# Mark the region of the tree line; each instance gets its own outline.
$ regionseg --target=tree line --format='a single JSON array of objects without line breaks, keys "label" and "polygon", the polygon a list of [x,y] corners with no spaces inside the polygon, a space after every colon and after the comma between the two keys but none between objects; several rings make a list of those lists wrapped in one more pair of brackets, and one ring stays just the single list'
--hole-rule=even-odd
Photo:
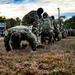
[{"label": "tree line", "polygon": [[65,20],[64,24],[67,29],[71,28],[74,29],[75,29],[75,15],[70,18],[66,20]]},{"label": "tree line", "polygon": [[10,18],[11,19],[6,19],[6,27],[7,29],[14,26],[20,25],[21,20],[17,17],[16,19]]},{"label": "tree line", "polygon": [[[14,18],[7,19],[4,17],[2,17],[4,18],[0,17],[0,22],[5,21],[6,23],[6,27],[7,29],[14,26],[20,25],[21,20],[18,16],[15,20]],[[66,19],[64,22],[63,19],[65,19],[65,16],[60,16],[60,24],[63,23],[64,23],[65,26],[68,30],[70,28],[75,29],[75,15],[71,17],[72,18]],[[58,20],[59,20],[59,19],[58,18]]]},{"label": "tree line", "polygon": [[0,22],[6,22],[6,29],[7,29],[14,26],[20,25],[20,23],[21,21],[19,17],[18,16],[15,20],[14,18],[6,19],[4,16],[0,16]]}]

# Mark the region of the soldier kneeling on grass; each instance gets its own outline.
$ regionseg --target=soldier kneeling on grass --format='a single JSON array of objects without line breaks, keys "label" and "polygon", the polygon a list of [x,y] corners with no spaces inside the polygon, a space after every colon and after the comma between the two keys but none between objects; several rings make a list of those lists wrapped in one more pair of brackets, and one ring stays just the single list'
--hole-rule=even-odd
[{"label": "soldier kneeling on grass", "polygon": [[29,44],[34,52],[39,45],[37,41],[36,36],[27,28],[29,27],[24,26],[20,25],[22,26],[16,26],[9,29],[5,32],[4,43],[4,45],[6,49],[6,51],[10,51],[12,46],[12,49],[21,49],[26,47],[27,45],[28,44],[23,45],[25,44],[21,44],[22,39],[23,40],[26,40]]}]

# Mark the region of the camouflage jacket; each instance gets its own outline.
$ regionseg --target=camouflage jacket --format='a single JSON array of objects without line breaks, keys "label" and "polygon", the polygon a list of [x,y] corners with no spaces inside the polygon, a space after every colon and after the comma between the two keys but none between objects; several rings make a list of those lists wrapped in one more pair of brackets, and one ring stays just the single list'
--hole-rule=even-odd
[{"label": "camouflage jacket", "polygon": [[23,25],[28,25],[26,26],[30,25],[28,26],[33,25],[33,22],[38,21],[39,17],[37,13],[37,11],[33,11],[35,10],[31,11],[23,17],[22,22]]},{"label": "camouflage jacket", "polygon": [[52,25],[54,26],[54,31],[60,32],[60,26],[55,19],[50,20],[52,21]]},{"label": "camouflage jacket", "polygon": [[30,38],[31,34],[30,36],[31,32],[27,26],[17,26],[10,28],[5,32],[5,36],[8,36],[10,34],[11,37],[12,33],[16,32],[19,33],[28,35]]},{"label": "camouflage jacket", "polygon": [[43,18],[41,19],[43,23],[42,27],[42,31],[46,31],[46,30],[51,32],[53,29],[53,25],[52,27],[51,22],[49,18]]},{"label": "camouflage jacket", "polygon": [[16,26],[14,27],[13,27],[9,29],[6,31],[5,32],[4,43],[6,48],[9,47],[10,47],[9,42],[10,40],[11,42],[11,37],[14,32],[20,33],[21,37],[21,40],[25,40],[29,42],[30,39],[35,46],[36,48],[37,44],[37,39],[35,35],[27,28],[29,27],[23,26]]}]

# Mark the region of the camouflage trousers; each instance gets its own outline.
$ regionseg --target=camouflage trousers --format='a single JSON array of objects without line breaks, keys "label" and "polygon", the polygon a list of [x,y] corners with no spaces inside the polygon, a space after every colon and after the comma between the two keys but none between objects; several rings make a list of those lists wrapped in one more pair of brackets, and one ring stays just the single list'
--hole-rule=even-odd
[{"label": "camouflage trousers", "polygon": [[48,40],[48,44],[54,43],[54,36],[53,32],[47,32],[49,33],[42,32],[41,35],[41,41],[42,45],[45,41],[46,44],[46,40]]}]

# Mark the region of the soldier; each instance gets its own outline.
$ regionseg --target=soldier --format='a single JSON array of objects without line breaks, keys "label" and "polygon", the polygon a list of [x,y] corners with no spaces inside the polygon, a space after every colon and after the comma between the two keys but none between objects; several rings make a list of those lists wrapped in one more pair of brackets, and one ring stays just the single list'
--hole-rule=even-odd
[{"label": "soldier", "polygon": [[[43,8],[38,8],[37,11],[35,10],[30,11],[30,12],[23,17],[22,21],[22,25],[27,26],[32,26],[30,25],[34,26],[32,28],[32,32],[38,37],[40,33],[39,32],[39,26],[38,26],[40,18],[41,18],[41,15],[43,12],[44,11]],[[41,42],[38,43],[42,45]],[[39,41],[41,40],[37,40]]]},{"label": "soldier", "polygon": [[67,32],[64,24],[62,22],[61,24],[61,28],[62,38],[66,38],[67,36]]},{"label": "soldier", "polygon": [[47,13],[45,11],[43,14],[43,18],[41,18],[41,19],[43,23],[41,35],[41,42],[43,43],[45,41],[45,37],[48,37],[49,38],[48,42],[49,43],[47,44],[52,43],[52,42],[53,33],[52,35],[53,30],[53,26],[52,28],[51,23]]},{"label": "soldier", "polygon": [[[29,27],[23,26],[17,26],[13,27],[9,29],[5,32],[4,43],[4,45],[6,49],[6,51],[10,51],[12,46],[12,49],[19,49],[23,47],[26,47],[26,45],[21,45],[21,41],[24,40],[28,41],[30,46],[31,46],[32,50],[35,51],[38,45],[38,43],[36,37],[28,28]],[[10,44],[11,44],[11,45],[10,46]]]},{"label": "soldier", "polygon": [[60,27],[58,23],[57,25],[57,23],[54,16],[52,14],[51,19],[52,17],[52,23],[54,27],[54,39],[55,41],[58,40],[58,42],[61,38]]},{"label": "soldier", "polygon": [[33,10],[31,11],[23,17],[22,21],[22,25],[27,26],[25,25],[29,26],[34,24],[32,23],[36,22],[36,25],[38,25],[38,21],[41,17],[41,15],[43,12],[44,11],[43,8],[38,8],[37,11]]},{"label": "soldier", "polygon": [[37,37],[39,34],[39,29],[37,24],[39,23],[35,22],[34,22],[32,27],[32,31]]}]

